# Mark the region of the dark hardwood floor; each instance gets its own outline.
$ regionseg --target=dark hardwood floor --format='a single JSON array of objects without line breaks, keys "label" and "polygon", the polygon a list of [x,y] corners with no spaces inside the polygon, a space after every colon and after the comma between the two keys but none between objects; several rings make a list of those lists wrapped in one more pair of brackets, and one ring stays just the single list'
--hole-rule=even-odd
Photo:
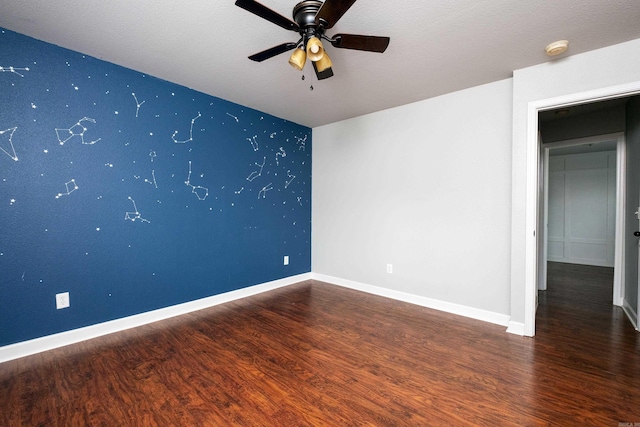
[{"label": "dark hardwood floor", "polygon": [[150,325],[0,364],[0,425],[5,426],[361,426],[513,426],[544,425],[573,426],[617,426],[621,423],[640,423],[640,338],[620,309],[611,305],[611,269],[551,264],[549,290],[541,295],[535,339],[506,334],[505,328],[317,282],[307,282]]}]

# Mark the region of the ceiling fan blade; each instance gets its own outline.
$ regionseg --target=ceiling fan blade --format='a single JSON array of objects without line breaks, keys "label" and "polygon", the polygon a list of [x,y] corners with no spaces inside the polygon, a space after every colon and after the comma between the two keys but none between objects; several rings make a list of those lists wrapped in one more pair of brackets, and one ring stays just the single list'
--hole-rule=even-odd
[{"label": "ceiling fan blade", "polygon": [[299,31],[299,27],[298,24],[261,4],[254,0],[236,0],[235,5],[240,7],[254,14],[279,26],[287,30],[295,31]]},{"label": "ceiling fan blade", "polygon": [[390,41],[390,37],[367,36],[363,35],[343,34],[336,34],[333,38],[332,45],[337,48],[351,49],[369,51],[383,53],[387,48]]},{"label": "ceiling fan blade", "polygon": [[326,69],[321,72],[319,72],[317,67],[316,62],[312,62],[314,70],[316,74],[318,80],[323,80],[332,77],[334,74],[331,67],[330,67]]},{"label": "ceiling fan blade", "polygon": [[297,43],[283,43],[283,44],[267,49],[263,51],[250,56],[248,58],[254,61],[260,62],[278,55],[293,49],[297,47]]},{"label": "ceiling fan blade", "polygon": [[325,0],[323,4],[316,15],[316,25],[321,25],[326,29],[332,28],[336,23],[355,2],[357,0]]}]

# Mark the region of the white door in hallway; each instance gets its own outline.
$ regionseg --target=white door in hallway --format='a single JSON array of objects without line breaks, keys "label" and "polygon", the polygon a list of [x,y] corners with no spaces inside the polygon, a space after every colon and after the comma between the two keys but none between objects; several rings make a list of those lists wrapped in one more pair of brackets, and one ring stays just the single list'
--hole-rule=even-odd
[{"label": "white door in hallway", "polygon": [[616,193],[616,151],[602,152],[553,156],[549,158],[548,224],[548,260],[559,262],[614,267]]}]

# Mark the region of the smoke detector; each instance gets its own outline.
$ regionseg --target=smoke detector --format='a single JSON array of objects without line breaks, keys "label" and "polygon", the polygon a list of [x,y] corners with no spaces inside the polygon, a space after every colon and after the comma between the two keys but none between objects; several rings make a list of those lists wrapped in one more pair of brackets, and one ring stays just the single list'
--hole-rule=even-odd
[{"label": "smoke detector", "polygon": [[560,40],[549,44],[545,49],[547,55],[550,56],[556,56],[563,53],[567,51],[569,42],[566,40]]}]

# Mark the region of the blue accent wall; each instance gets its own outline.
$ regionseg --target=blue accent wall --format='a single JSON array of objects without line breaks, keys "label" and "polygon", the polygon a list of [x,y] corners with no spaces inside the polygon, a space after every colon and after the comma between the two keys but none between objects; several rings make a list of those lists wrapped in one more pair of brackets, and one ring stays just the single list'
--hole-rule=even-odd
[{"label": "blue accent wall", "polygon": [[[0,346],[128,316],[306,272],[311,270],[311,129],[236,104],[0,28],[0,256]],[[71,307],[56,310],[55,294],[69,291]],[[283,266],[283,256],[290,256],[290,265]]]}]

